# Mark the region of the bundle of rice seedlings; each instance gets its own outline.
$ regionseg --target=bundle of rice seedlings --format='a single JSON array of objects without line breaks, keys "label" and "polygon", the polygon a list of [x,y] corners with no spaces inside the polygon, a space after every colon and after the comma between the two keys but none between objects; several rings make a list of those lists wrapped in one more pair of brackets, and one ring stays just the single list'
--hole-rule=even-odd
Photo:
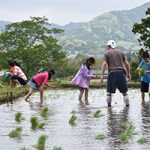
[{"label": "bundle of rice seedlings", "polygon": [[48,107],[44,107],[41,111],[40,113],[41,117],[46,118],[48,117],[49,110]]},{"label": "bundle of rice seedlings", "polygon": [[41,135],[38,140],[36,145],[35,146],[36,149],[39,150],[45,150],[45,145],[47,137],[47,135]]},{"label": "bundle of rice seedlings", "polygon": [[35,130],[36,129],[37,129],[39,122],[37,117],[33,116],[33,118],[32,116],[30,120],[31,124],[31,128]]},{"label": "bundle of rice seedlings", "polygon": [[20,127],[18,127],[14,130],[13,130],[9,133],[9,137],[14,138],[20,138],[21,137],[22,129],[24,128]]},{"label": "bundle of rice seedlings", "polygon": [[97,110],[94,114],[95,119],[96,118],[100,118],[98,117],[103,116],[101,114],[101,110]]},{"label": "bundle of rice seedlings", "polygon": [[74,124],[75,126],[75,122],[77,118],[77,117],[74,113],[69,120],[69,124],[73,126]]},{"label": "bundle of rice seedlings", "polygon": [[138,139],[137,142],[137,143],[142,144],[148,143],[146,142],[148,141],[144,138],[142,137]]},{"label": "bundle of rice seedlings", "polygon": [[60,147],[56,147],[56,146],[52,149],[55,150],[62,150],[62,148]]},{"label": "bundle of rice seedlings", "polygon": [[107,137],[103,134],[100,134],[96,135],[95,139],[98,140],[102,140],[106,138]]},{"label": "bundle of rice seedlings", "polygon": [[123,131],[122,131],[119,137],[121,142],[125,143],[128,142],[129,138],[132,138],[130,137],[134,134],[135,130],[135,125],[134,127],[133,123],[129,122],[124,122],[123,124],[122,122],[122,126],[126,129]]},{"label": "bundle of rice seedlings", "polygon": [[15,119],[18,123],[19,122],[23,119],[22,117],[22,113],[21,112],[17,112],[15,115]]}]

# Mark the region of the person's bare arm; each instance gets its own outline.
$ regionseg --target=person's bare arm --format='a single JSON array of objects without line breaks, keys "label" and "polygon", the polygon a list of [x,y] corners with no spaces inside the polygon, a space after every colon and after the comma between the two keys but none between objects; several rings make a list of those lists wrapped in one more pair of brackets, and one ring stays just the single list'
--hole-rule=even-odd
[{"label": "person's bare arm", "polygon": [[130,81],[131,79],[130,66],[127,60],[125,58],[124,62],[126,69],[127,73],[127,77]]},{"label": "person's bare arm", "polygon": [[52,88],[56,88],[56,86],[52,84],[48,84],[48,87]]},{"label": "person's bare arm", "polygon": [[106,68],[107,64],[108,63],[104,60],[101,67],[101,81],[103,84],[104,75]]}]

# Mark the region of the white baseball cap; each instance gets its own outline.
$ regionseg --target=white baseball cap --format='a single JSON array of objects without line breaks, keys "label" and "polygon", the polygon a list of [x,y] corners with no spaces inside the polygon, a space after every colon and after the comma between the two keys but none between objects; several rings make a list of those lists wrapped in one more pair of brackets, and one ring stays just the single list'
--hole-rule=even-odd
[{"label": "white baseball cap", "polygon": [[114,40],[109,40],[107,43],[107,47],[108,45],[111,46],[113,48],[117,47],[116,46],[116,44]]}]

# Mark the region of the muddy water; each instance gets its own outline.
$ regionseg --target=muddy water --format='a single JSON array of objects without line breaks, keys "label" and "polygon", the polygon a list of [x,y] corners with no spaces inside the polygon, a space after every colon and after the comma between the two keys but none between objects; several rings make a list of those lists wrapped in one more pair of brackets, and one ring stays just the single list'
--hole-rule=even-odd
[{"label": "muddy water", "polygon": [[[15,101],[14,104],[7,106],[6,104],[0,105],[0,150],[21,150],[19,149],[25,147],[30,150],[34,150],[33,144],[35,145],[39,136],[43,134],[49,135],[46,144],[46,150],[52,150],[54,146],[60,147],[64,150],[130,150],[148,150],[150,142],[150,106],[149,102],[146,102],[145,105],[141,105],[140,92],[139,90],[129,90],[130,104],[131,104],[129,108],[125,107],[122,99],[122,95],[118,92],[113,96],[112,108],[108,108],[105,101],[106,97],[106,93],[105,90],[99,89],[95,90],[95,89],[89,91],[89,105],[80,105],[77,100],[77,98],[79,91],[77,90],[70,90],[57,90],[45,91],[44,96],[44,106],[48,107],[50,111],[48,118],[43,120],[40,116],[40,110],[42,109],[39,105],[39,93],[35,93],[30,99],[31,103],[24,102],[23,97]],[[119,136],[122,130],[121,122],[126,121],[131,121],[136,126],[136,130],[137,134],[133,135],[130,139],[128,143],[120,143]],[[33,131],[31,128],[30,119],[31,116],[37,116],[46,123],[45,128],[41,130],[37,130]],[[19,126],[23,127],[23,131],[21,139],[15,139],[9,138],[8,133],[14,129]],[[78,117],[76,122],[76,126],[70,126],[68,122],[72,114],[71,113],[72,111],[76,111],[76,116]],[[20,124],[15,121],[15,114],[19,111],[23,113],[24,119]],[[101,110],[103,115],[99,118],[94,118],[93,115],[96,110]],[[103,134],[107,137],[103,140],[99,141],[95,140],[95,136],[99,134]],[[136,142],[141,136],[148,140],[146,144],[140,144]]]}]

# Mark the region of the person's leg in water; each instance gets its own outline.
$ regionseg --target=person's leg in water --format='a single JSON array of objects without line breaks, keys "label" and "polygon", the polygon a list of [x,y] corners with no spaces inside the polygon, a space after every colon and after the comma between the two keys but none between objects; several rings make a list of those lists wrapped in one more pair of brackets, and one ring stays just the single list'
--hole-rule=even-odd
[{"label": "person's leg in water", "polygon": [[82,103],[82,97],[84,93],[84,89],[80,87],[79,88],[80,92],[78,98],[79,102]]},{"label": "person's leg in water", "polygon": [[145,101],[145,93],[147,93],[148,92],[149,94],[149,87],[149,83],[148,83],[141,81],[141,93],[142,103],[146,102]]},{"label": "person's leg in water", "polygon": [[127,107],[129,107],[129,98],[127,93],[122,93],[123,97],[123,99]]},{"label": "person's leg in water", "polygon": [[85,104],[89,105],[87,104],[89,104],[88,97],[88,93],[89,89],[85,89]]},{"label": "person's leg in water", "polygon": [[106,100],[109,108],[110,106],[111,108],[112,95],[111,93],[107,93],[107,97]]},{"label": "person's leg in water", "polygon": [[126,75],[124,71],[118,71],[118,73],[117,80],[118,78],[117,83],[117,87],[119,90],[121,94],[122,92],[123,98],[123,100],[126,105],[126,107],[129,107],[129,98],[127,93],[128,89],[128,87],[126,79]]},{"label": "person's leg in water", "polygon": [[148,90],[149,100],[150,102],[150,82],[148,85]]},{"label": "person's leg in water", "polygon": [[39,89],[40,93],[40,105],[44,104],[43,103],[43,95],[44,87],[42,85]]},{"label": "person's leg in water", "polygon": [[32,95],[33,91],[33,88],[30,88],[28,93],[25,98],[25,102],[26,100],[28,103],[28,98]]},{"label": "person's leg in water", "polygon": [[146,93],[142,92],[141,93],[142,102],[146,101],[145,100],[145,94]]},{"label": "person's leg in water", "polygon": [[112,93],[115,93],[117,86],[117,72],[115,71],[116,72],[111,72],[108,74],[107,81],[107,98],[106,99],[108,107],[111,107],[112,97]]}]

